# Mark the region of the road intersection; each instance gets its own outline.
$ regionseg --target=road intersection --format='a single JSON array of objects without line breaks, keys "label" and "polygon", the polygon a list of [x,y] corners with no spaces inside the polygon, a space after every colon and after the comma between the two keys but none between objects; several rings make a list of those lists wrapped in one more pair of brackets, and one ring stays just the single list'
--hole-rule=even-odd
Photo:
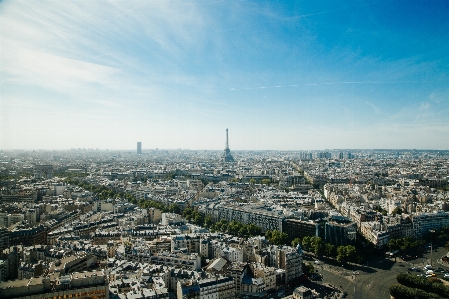
[{"label": "road intersection", "polygon": [[[315,269],[323,276],[322,283],[333,284],[347,294],[347,298],[360,299],[375,299],[390,298],[389,291],[389,287],[397,282],[396,277],[399,273],[408,272],[418,274],[424,273],[422,270],[424,266],[430,262],[430,253],[426,253],[422,257],[408,261],[404,261],[399,258],[382,258],[362,266],[358,265],[349,265],[344,267],[323,261],[320,261],[320,265],[314,265]],[[433,254],[433,263],[435,267],[440,267],[449,271],[449,265],[441,261],[441,258],[447,254],[447,250],[440,246]],[[409,271],[413,266],[421,269],[421,272]],[[445,273],[436,273],[438,278],[442,278]],[[305,258],[306,263],[314,260]]]}]

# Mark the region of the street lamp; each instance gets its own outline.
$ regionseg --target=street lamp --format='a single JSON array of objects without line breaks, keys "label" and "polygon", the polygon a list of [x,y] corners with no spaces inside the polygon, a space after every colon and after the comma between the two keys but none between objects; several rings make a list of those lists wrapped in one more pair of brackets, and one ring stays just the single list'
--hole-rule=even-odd
[{"label": "street lamp", "polygon": [[433,258],[432,259],[433,255],[433,234],[435,231],[436,230],[432,229],[428,231],[431,233],[431,254],[430,261],[430,265],[433,266],[432,262]]}]

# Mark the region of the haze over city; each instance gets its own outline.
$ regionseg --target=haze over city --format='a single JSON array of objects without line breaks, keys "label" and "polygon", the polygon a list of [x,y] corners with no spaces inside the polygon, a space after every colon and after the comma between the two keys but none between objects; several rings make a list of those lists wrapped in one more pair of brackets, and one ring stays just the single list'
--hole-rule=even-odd
[{"label": "haze over city", "polygon": [[224,149],[225,129],[229,127],[229,141],[231,150],[294,150],[352,148],[392,148],[449,149],[449,55],[449,1],[378,2],[372,1],[211,1],[1,1],[0,6],[0,149],[68,149],[72,148],[133,149],[140,140],[144,149],[164,148],[209,149],[220,150]]}]

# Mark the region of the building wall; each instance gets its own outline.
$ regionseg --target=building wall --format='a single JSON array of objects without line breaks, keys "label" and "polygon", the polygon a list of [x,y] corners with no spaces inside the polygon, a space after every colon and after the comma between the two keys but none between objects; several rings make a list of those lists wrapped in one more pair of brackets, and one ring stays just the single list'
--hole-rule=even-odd
[{"label": "building wall", "polygon": [[312,221],[305,221],[294,219],[287,219],[284,223],[283,229],[282,231],[288,234],[289,239],[288,242],[290,242],[294,239],[297,238],[301,238],[301,239],[306,236],[317,236],[318,234],[317,228],[317,224]]},{"label": "building wall", "polygon": [[357,227],[356,223],[352,222],[352,223],[343,224],[332,222],[326,222],[325,225],[325,242],[330,243],[336,246],[345,246],[354,242],[356,238]]},{"label": "building wall", "polygon": [[422,238],[424,236],[428,235],[432,229],[439,229],[445,226],[449,226],[449,212],[440,212],[436,213],[425,213],[413,216],[413,223],[414,237],[418,239]]},{"label": "building wall", "polygon": [[283,222],[285,218],[279,215],[276,215],[273,213],[263,211],[247,209],[243,209],[238,207],[228,206],[219,206],[217,209],[217,214],[213,215],[215,220],[218,221],[224,219],[230,222],[234,220],[244,224],[248,224],[252,223],[258,226],[262,229],[262,233],[264,233],[268,230],[277,230],[282,231],[283,227]]},{"label": "building wall", "polygon": [[0,252],[7,248],[9,248],[9,232],[7,228],[0,228]]}]

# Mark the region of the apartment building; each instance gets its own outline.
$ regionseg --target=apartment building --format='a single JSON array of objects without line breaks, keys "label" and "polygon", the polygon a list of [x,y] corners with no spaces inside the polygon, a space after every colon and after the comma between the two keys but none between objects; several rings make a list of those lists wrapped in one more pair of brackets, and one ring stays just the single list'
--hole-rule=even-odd
[{"label": "apartment building", "polygon": [[283,223],[285,219],[285,216],[279,214],[279,212],[270,211],[262,207],[246,206],[220,205],[216,207],[216,211],[213,215],[215,220],[218,221],[224,219],[230,222],[234,220],[244,224],[254,224],[262,229],[262,234],[269,230],[277,230],[282,231]]},{"label": "apartment building", "polygon": [[68,298],[89,299],[93,298],[102,299],[109,299],[109,285],[107,277],[103,271],[93,271],[91,272],[73,273],[69,275],[58,276],[58,274],[54,274],[47,276],[34,277],[29,279],[14,280],[5,282],[0,282],[0,298],[21,299],[63,299]]},{"label": "apartment building", "polygon": [[412,216],[414,236],[415,238],[419,239],[429,234],[431,230],[435,230],[449,225],[449,212],[440,211],[436,213],[423,213],[417,214]]},{"label": "apartment building", "polygon": [[289,218],[284,221],[282,231],[288,234],[289,238],[289,242],[296,238],[300,238],[301,239],[306,236],[318,236],[318,223],[312,220],[302,220]]},{"label": "apartment building", "polygon": [[183,299],[187,298],[192,299],[234,299],[235,295],[234,280],[230,277],[214,277],[216,278],[197,280],[199,281],[189,280],[179,281],[177,284],[177,299]]},{"label": "apartment building", "polygon": [[385,224],[381,222],[375,221],[371,221],[369,222],[365,222],[361,223],[360,231],[363,236],[371,243],[375,245],[377,248],[381,248],[387,246],[388,242],[390,239],[390,234],[387,230],[387,228]]},{"label": "apartment building", "polygon": [[10,231],[9,242],[11,246],[15,245],[34,246],[32,245],[47,244],[47,230],[44,225],[40,224],[40,225],[29,227],[18,226]]},{"label": "apartment building", "polygon": [[324,239],[326,243],[330,243],[336,246],[343,246],[354,243],[356,239],[357,228],[357,224],[344,217],[340,216],[331,216],[324,226]]}]

